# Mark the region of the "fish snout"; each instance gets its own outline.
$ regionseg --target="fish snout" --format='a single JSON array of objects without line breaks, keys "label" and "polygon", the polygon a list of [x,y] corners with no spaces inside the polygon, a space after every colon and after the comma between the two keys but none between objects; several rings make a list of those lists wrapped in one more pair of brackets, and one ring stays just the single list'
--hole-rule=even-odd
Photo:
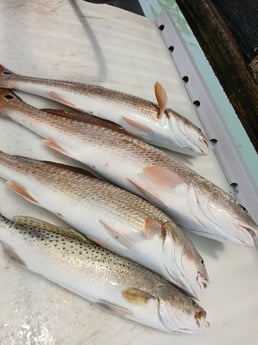
[{"label": "fish snout", "polygon": [[169,301],[160,300],[160,306],[159,315],[162,323],[167,330],[171,332],[193,334],[201,332],[204,328],[209,327],[209,323],[206,320],[206,313],[199,304],[192,299],[185,296],[183,299],[179,296],[178,300],[175,306],[170,305]]},{"label": "fish snout", "polygon": [[208,286],[209,282],[209,281],[207,276],[202,275],[200,271],[197,272],[197,277],[196,279],[202,293]]},{"label": "fish snout", "polygon": [[208,140],[205,136],[201,136],[199,137],[200,145],[200,150],[202,155],[208,155],[209,148],[208,147]]},{"label": "fish snout", "polygon": [[209,328],[210,326],[209,322],[206,320],[207,312],[202,309],[200,310],[195,312],[194,316],[196,321],[196,324],[201,328]]},{"label": "fish snout", "polygon": [[252,247],[254,244],[255,240],[257,240],[258,236],[258,227],[254,224],[250,224],[246,222],[240,221],[239,221],[237,226],[242,236],[241,241],[243,245]]}]

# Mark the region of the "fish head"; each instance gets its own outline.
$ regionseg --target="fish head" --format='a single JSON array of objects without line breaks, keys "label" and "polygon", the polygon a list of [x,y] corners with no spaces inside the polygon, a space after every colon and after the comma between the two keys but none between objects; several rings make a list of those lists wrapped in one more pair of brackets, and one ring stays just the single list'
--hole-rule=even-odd
[{"label": "fish head", "polygon": [[209,281],[208,274],[206,269],[205,264],[203,259],[190,240],[188,240],[184,246],[183,253],[181,257],[181,261],[182,271],[184,275],[184,281],[187,286],[191,296],[198,299],[200,298],[204,290],[208,287]]},{"label": "fish head", "polygon": [[204,309],[196,302],[191,298],[184,295],[179,291],[172,295],[171,294],[164,298],[164,292],[163,297],[159,299],[159,318],[163,325],[167,330],[171,332],[192,334],[201,332],[210,325],[206,320],[206,313]]},{"label": "fish head", "polygon": [[192,209],[195,214],[195,216],[201,227],[205,227],[205,231],[209,231],[209,237],[219,240],[223,242],[228,241],[246,246],[254,246],[254,242],[257,237],[258,231],[258,227],[246,209],[239,203],[228,193],[227,193],[213,185],[205,185],[207,186],[198,192],[194,191],[192,194],[195,201],[195,205]]},{"label": "fish head", "polygon": [[[178,286],[181,288],[191,296],[195,298],[199,299],[203,292],[206,287],[208,286],[209,282],[208,274],[206,269],[205,264],[203,259],[193,244],[179,228],[175,227],[170,233],[173,238],[174,248],[174,257],[175,265],[173,266],[177,268],[177,277],[176,281]],[[171,229],[172,224],[170,222],[166,224],[167,232],[167,238],[169,234],[169,225]],[[167,265],[167,273],[169,273],[169,265]]]},{"label": "fish head", "polygon": [[208,155],[208,140],[206,136],[201,129],[189,120],[171,109],[166,109],[164,119],[166,116],[167,126],[167,136],[166,140],[168,141],[167,148],[170,144],[173,151],[173,145],[177,147],[176,151],[193,156],[200,155]]}]

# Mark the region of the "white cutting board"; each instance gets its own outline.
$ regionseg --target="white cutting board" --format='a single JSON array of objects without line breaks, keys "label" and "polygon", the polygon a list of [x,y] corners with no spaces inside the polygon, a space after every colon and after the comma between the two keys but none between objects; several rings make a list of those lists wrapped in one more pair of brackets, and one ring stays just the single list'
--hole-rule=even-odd
[{"label": "white cutting board", "polygon": [[[196,113],[185,91],[183,84],[155,25],[147,19],[116,8],[104,5],[95,5],[77,0],[79,10],[73,6],[74,1],[54,0],[10,0],[0,2],[0,63],[17,72],[29,75],[96,83],[155,101],[153,87],[156,79],[164,85],[169,95],[169,106],[188,117],[198,124]],[[239,345],[258,345],[258,275],[257,271],[258,255],[257,250],[231,245],[221,244],[211,240],[190,236],[205,260],[210,277],[210,285],[200,302],[207,311],[211,328],[200,335],[188,336],[169,335],[119,318],[60,288],[40,277],[27,271],[6,257],[0,248],[0,345],[54,344],[73,345],[96,344],[115,345],[158,344]],[[70,160],[44,147],[39,137],[9,120],[0,118],[0,150],[40,159],[46,159],[75,164]],[[25,214],[60,223],[58,219],[39,208],[28,203],[8,190],[4,182],[0,179],[0,212],[9,217],[18,214]],[[229,191],[225,178],[212,152],[207,157],[193,158],[184,158],[180,155],[175,155],[191,167],[223,188]],[[37,106],[48,106],[54,103],[19,93],[24,99]]]}]

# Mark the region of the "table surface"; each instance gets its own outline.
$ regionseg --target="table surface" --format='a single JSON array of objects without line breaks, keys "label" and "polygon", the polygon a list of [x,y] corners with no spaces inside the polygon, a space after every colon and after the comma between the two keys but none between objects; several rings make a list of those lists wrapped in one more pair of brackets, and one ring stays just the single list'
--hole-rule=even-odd
[{"label": "table surface", "polygon": [[[7,2],[0,2],[0,31],[1,63],[11,69],[23,74],[94,83],[109,87],[155,101],[153,87],[156,79],[164,85],[169,95],[169,106],[188,117],[198,124],[198,119],[194,107],[190,101],[175,67],[154,23],[143,17],[106,5],[97,5],[84,2],[75,2],[81,7],[71,6],[72,1],[54,0],[50,3],[42,0],[11,0]],[[190,235],[192,239],[204,258],[210,275],[210,285],[199,303],[207,310],[211,328],[200,335],[188,336],[169,335],[116,317],[36,275],[24,269],[10,259],[0,250],[0,345],[23,344],[62,344],[66,345],[92,344],[123,345],[148,343],[150,345],[160,342],[164,345],[176,342],[177,345],[194,344],[224,345],[241,344],[256,345],[258,332],[258,284],[257,263],[258,255],[256,250],[227,244],[223,244]],[[74,162],[46,148],[39,137],[9,120],[0,118],[0,150],[39,159],[53,160],[70,164]],[[23,200],[8,190],[3,180],[0,180],[0,212],[9,217],[20,214],[34,216],[60,224],[59,220],[49,213]],[[188,158],[178,154],[171,154],[223,188],[229,190],[224,175],[211,149],[209,157]],[[23,99],[37,106],[57,106],[52,102],[19,93]]]}]

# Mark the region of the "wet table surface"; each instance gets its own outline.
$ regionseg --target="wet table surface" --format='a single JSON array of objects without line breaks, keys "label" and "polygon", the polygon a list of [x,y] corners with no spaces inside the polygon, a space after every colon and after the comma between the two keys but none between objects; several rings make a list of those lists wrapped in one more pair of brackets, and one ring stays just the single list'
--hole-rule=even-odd
[{"label": "wet table surface", "polygon": [[[73,1],[56,0],[51,2],[39,0],[22,1],[18,0],[11,0],[7,2],[0,2],[0,31],[1,63],[14,71],[29,75],[94,83],[132,94],[155,101],[153,87],[156,79],[164,85],[168,93],[170,107],[189,118],[199,125],[194,106],[190,101],[175,67],[155,25],[147,19],[119,9],[105,5],[98,5],[77,1],[72,7]],[[258,279],[257,268],[258,256],[256,250],[217,242],[190,235],[205,260],[210,278],[210,285],[199,303],[207,310],[211,328],[199,335],[189,336],[170,335],[121,319],[26,270],[7,257],[0,247],[0,345],[23,344],[62,344],[66,345],[93,344],[121,345],[138,344],[173,344],[224,345],[257,344],[258,330]],[[46,148],[39,137],[22,127],[6,119],[0,118],[0,150],[39,159],[53,160],[70,164],[74,162]],[[8,190],[3,180],[0,180],[0,212],[9,217],[16,215],[29,215],[60,224],[59,220],[49,213],[26,202]],[[212,181],[229,191],[225,178],[211,148],[209,157],[187,158],[178,154],[172,154]],[[58,106],[49,101],[19,93],[23,99],[39,107]]]}]

